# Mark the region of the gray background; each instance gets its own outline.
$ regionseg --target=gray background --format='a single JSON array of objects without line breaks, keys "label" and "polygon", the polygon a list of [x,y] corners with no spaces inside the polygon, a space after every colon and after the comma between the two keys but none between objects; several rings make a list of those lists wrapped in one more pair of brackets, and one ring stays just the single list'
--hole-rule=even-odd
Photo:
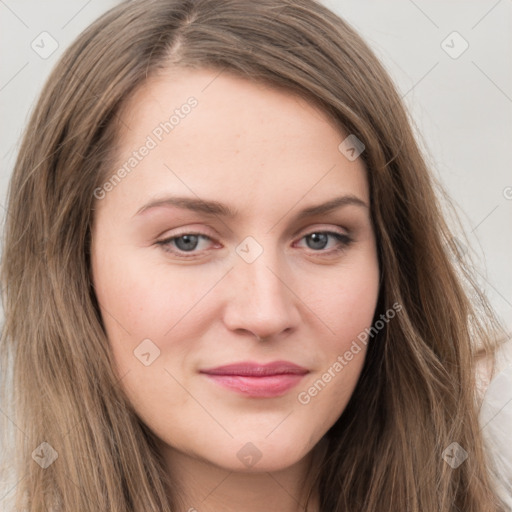
[{"label": "gray background", "polygon": [[[325,0],[324,3],[350,22],[367,40],[392,75],[414,120],[421,145],[432,168],[455,202],[469,238],[469,245],[478,256],[478,278],[508,330],[512,332],[512,157],[508,148],[512,142],[512,0],[467,0],[453,1],[399,0],[386,2],[365,0]],[[3,217],[8,183],[22,132],[46,77],[65,48],[89,23],[118,2],[113,0],[56,0],[43,2],[34,0],[0,0],[0,48],[2,60],[0,71],[0,105],[2,122],[0,128],[0,213]],[[52,49],[52,44],[59,46],[50,56],[44,54]]]}]

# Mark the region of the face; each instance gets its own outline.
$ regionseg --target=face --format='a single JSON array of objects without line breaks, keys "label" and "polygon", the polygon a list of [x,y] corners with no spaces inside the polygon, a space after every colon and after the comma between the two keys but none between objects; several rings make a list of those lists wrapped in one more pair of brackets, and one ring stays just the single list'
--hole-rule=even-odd
[{"label": "face", "polygon": [[379,274],[375,239],[370,218],[368,185],[362,160],[349,161],[337,148],[346,137],[320,110],[297,96],[218,71],[181,69],[150,80],[131,99],[122,112],[118,165],[95,193],[97,199],[92,237],[93,281],[120,382],[138,416],[158,436],[166,457],[187,456],[234,471],[272,471],[289,467],[306,457],[344,410],[361,372],[366,347],[354,350],[353,340],[371,324],[377,301]]}]

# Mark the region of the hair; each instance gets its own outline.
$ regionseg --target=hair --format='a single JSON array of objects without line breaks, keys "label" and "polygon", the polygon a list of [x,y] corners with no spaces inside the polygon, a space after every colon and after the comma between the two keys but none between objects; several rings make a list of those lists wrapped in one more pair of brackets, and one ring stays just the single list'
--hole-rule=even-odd
[{"label": "hair", "polygon": [[[5,418],[9,417],[17,483],[13,491],[17,510],[142,512],[175,510],[175,489],[165,470],[154,435],[137,416],[120,387],[91,279],[90,248],[95,202],[94,190],[111,175],[116,161],[120,109],[146,80],[170,68],[212,68],[280,88],[317,104],[340,129],[340,135],[354,134],[366,145],[362,157],[367,173],[381,277],[376,319],[398,303],[402,311],[371,339],[358,384],[343,414],[323,438],[328,446],[310,485],[319,490],[322,512],[376,511],[501,512],[478,423],[478,399],[475,383],[475,363],[480,349],[491,355],[498,325],[483,295],[478,290],[441,210],[436,183],[417,144],[408,115],[394,85],[371,50],[348,24],[315,0],[136,0],[114,7],[89,26],[67,50],[48,79],[26,129],[10,184],[1,273],[5,318],[1,347]],[[467,461],[454,470],[442,458],[442,453],[454,441],[470,452]],[[43,471],[32,459],[41,442],[48,442],[57,452],[58,460]]]}]

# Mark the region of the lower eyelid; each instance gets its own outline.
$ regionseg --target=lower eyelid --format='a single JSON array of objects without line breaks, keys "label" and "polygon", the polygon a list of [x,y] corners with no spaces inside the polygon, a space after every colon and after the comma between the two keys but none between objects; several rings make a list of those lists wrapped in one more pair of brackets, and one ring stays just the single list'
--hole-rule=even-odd
[{"label": "lower eyelid", "polygon": [[184,254],[190,254],[191,256],[202,252],[194,250],[189,252],[180,250],[181,249],[171,246],[172,242],[174,242],[178,239],[186,235],[191,235],[199,237],[201,239],[206,240],[210,242],[215,243],[215,241],[209,236],[202,233],[190,232],[183,232],[161,240],[156,241],[155,244],[162,247],[166,252]]},{"label": "lower eyelid", "polygon": [[[215,246],[215,244],[220,245],[211,237],[203,233],[193,232],[183,232],[156,242],[156,244],[161,246],[166,252],[177,254],[183,257],[192,257],[210,249],[205,249],[201,251],[184,251],[170,245],[171,243],[177,239],[185,235],[193,235],[205,239]],[[338,241],[338,247],[331,248],[330,250],[317,250],[309,249],[314,253],[325,254],[345,249],[353,242],[353,238],[346,234],[333,231],[314,230],[301,236],[298,240],[298,242],[313,234],[318,233],[326,234],[334,238]]]},{"label": "lower eyelid", "polygon": [[344,233],[340,233],[333,231],[328,231],[316,230],[305,234],[298,238],[298,242],[314,234],[325,234],[335,239],[339,242],[347,245],[353,241],[352,237]]}]

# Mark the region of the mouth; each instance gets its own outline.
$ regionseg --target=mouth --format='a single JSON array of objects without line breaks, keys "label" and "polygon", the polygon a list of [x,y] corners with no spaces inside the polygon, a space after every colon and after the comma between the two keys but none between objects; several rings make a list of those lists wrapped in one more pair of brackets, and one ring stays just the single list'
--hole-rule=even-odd
[{"label": "mouth", "polygon": [[209,379],[219,385],[241,394],[252,397],[259,398],[269,398],[281,396],[291,389],[296,386],[309,371],[307,369],[290,362],[284,361],[276,361],[271,363],[265,364],[250,362],[242,362],[199,371]]}]

